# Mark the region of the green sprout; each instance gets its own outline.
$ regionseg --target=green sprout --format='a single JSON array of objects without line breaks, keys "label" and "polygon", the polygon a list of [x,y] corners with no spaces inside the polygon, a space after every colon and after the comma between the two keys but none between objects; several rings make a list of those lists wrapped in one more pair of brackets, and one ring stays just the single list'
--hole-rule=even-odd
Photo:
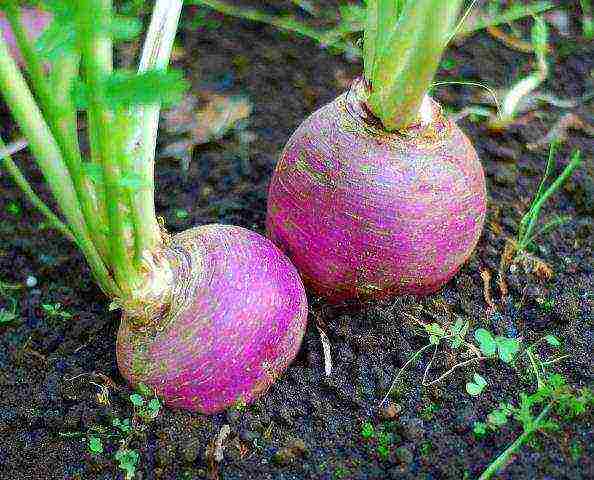
[{"label": "green sprout", "polygon": [[518,352],[520,348],[520,344],[519,340],[512,338],[508,338],[499,336],[495,337],[487,330],[480,328],[475,333],[475,338],[479,345],[481,352],[488,357],[496,355],[505,363],[511,363]]},{"label": "green sprout", "polygon": [[547,187],[545,186],[555,167],[555,158],[559,144],[558,140],[551,143],[547,164],[544,176],[540,184],[536,194],[528,211],[522,219],[519,228],[515,247],[518,254],[526,251],[536,238],[545,234],[567,222],[567,218],[560,217],[546,224],[536,231],[536,228],[541,210],[550,197],[557,192],[560,188],[570,177],[573,173],[582,163],[582,158],[579,150],[574,150],[571,155],[569,163],[558,177]]},{"label": "green sprout", "polygon": [[119,468],[125,472],[125,476],[126,480],[132,480],[134,477],[139,459],[139,454],[136,450],[126,449],[125,448],[117,451],[115,457],[119,464]]},{"label": "green sprout", "polygon": [[[514,364],[519,355],[527,358],[538,382],[546,375],[548,366],[557,363],[570,355],[563,355],[543,361],[535,353],[535,348],[544,341],[554,348],[560,346],[560,341],[551,335],[547,335],[522,350],[522,344],[520,339],[494,335],[483,327],[476,330],[474,336],[476,344],[466,340],[469,324],[459,319],[454,323],[444,327],[436,323],[424,324],[416,319],[414,320],[423,326],[424,332],[428,337],[429,342],[414,353],[398,371],[386,394],[380,403],[380,407],[391,394],[403,372],[429,349],[433,349],[433,353],[425,368],[421,381],[421,386],[428,387],[444,380],[458,369],[480,361],[497,359],[508,364]],[[428,380],[429,372],[441,344],[445,344],[454,350],[458,349],[467,359],[456,364],[433,380]],[[473,396],[479,395],[487,385],[487,380],[478,374],[474,374],[473,381],[466,384],[466,392]]]},{"label": "green sprout", "polygon": [[571,457],[574,462],[578,462],[583,455],[584,451],[584,449],[582,445],[579,441],[573,441],[570,445],[569,450]]},{"label": "green sprout", "polygon": [[375,439],[376,445],[376,451],[380,459],[384,460],[384,461],[388,459],[390,452],[390,448],[394,440],[394,434],[389,431],[393,427],[392,423],[382,425],[376,430],[371,422],[368,421],[363,423],[361,430],[361,436],[367,440]]},{"label": "green sprout", "polygon": [[10,307],[0,309],[0,325],[6,325],[15,321],[19,318],[17,312],[17,299],[13,295],[12,291],[22,288],[21,285],[15,285],[4,282],[0,280],[0,297],[5,297],[8,301],[10,303]]},{"label": "green sprout", "polygon": [[427,456],[431,451],[433,447],[432,443],[428,441],[427,442],[423,442],[420,447],[420,451],[423,456]]},{"label": "green sprout", "polygon": [[472,396],[477,396],[481,394],[488,382],[479,374],[475,373],[473,377],[473,381],[466,383],[466,392]]},{"label": "green sprout", "polygon": [[42,304],[41,307],[47,315],[51,318],[58,318],[69,319],[73,317],[71,313],[64,310],[60,302],[52,304]]},{"label": "green sprout", "polygon": [[186,219],[189,217],[189,213],[187,210],[179,208],[181,209],[175,209],[175,214],[176,218],[181,220]]},{"label": "green sprout", "polygon": [[[554,413],[559,420],[571,420],[585,413],[594,405],[594,395],[591,389],[584,388],[577,392],[568,385],[563,377],[558,374],[554,374],[543,381],[535,393],[529,395],[523,392],[519,396],[519,401],[516,405],[509,403],[502,404],[488,415],[486,422],[477,422],[474,426],[474,433],[480,436],[486,435],[488,431],[496,432],[512,418],[522,425],[523,433],[487,467],[478,480],[487,480],[491,478],[507,465],[513,455],[539,432],[545,432],[558,431],[560,427],[558,419],[551,419]],[[538,413],[533,412],[537,408]]]},{"label": "green sprout", "polygon": [[384,461],[388,459],[390,452],[390,447],[394,440],[394,435],[390,432],[380,431],[377,436],[377,442],[378,444],[376,450],[380,459],[384,460]]},{"label": "green sprout", "polygon": [[16,308],[13,304],[13,306],[11,310],[4,309],[0,309],[0,325],[5,325],[13,322],[19,318],[17,314],[16,313]]},{"label": "green sprout", "polygon": [[16,202],[10,201],[6,207],[6,212],[11,215],[15,217],[19,217],[21,215],[22,211],[21,207],[16,203]]},{"label": "green sprout", "polygon": [[365,422],[362,427],[361,432],[361,436],[365,439],[369,439],[373,437],[375,432],[374,433],[374,428],[372,424],[369,422]]},{"label": "green sprout", "polygon": [[[156,397],[151,399],[147,401],[143,396],[137,393],[135,393],[130,395],[129,399],[134,407],[135,412],[145,421],[149,421],[157,417],[161,409],[161,403]],[[145,390],[142,391],[145,391],[145,396],[147,396]]]},{"label": "green sprout", "polygon": [[94,455],[98,455],[102,453],[103,453],[104,450],[102,441],[100,438],[93,436],[89,436],[88,439],[88,448],[90,453]]},{"label": "green sprout", "polygon": [[421,418],[428,420],[431,420],[434,416],[437,411],[441,408],[437,405],[433,403],[427,403],[422,409],[420,414]]},{"label": "green sprout", "polygon": [[125,419],[121,420],[117,417],[112,420],[112,426],[116,427],[122,434],[127,434],[131,433],[132,429],[132,427],[131,423],[129,419]]}]

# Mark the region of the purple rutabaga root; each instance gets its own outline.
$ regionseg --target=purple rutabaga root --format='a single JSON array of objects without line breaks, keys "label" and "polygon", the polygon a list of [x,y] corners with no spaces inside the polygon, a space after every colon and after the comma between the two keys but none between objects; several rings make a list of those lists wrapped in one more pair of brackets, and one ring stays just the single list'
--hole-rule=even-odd
[{"label": "purple rutabaga root", "polygon": [[281,251],[266,238],[240,227],[217,225],[208,225],[183,232],[174,236],[170,244],[161,254],[171,267],[174,286],[169,308],[165,311],[161,320],[148,326],[135,325],[134,319],[123,316],[117,340],[117,357],[120,370],[133,386],[141,382],[155,389],[168,405],[210,414],[218,412],[238,402],[251,402],[268,389],[297,354],[306,326],[307,302],[303,285],[295,268]]},{"label": "purple rutabaga root", "polygon": [[438,105],[432,101],[432,124],[427,128],[417,126],[404,133],[387,133],[368,112],[362,100],[363,82],[357,81],[350,90],[306,119],[289,140],[274,173],[269,190],[267,226],[269,236],[289,257],[298,269],[306,285],[331,302],[384,297],[400,294],[429,294],[445,284],[470,256],[480,236],[486,212],[486,193],[483,169],[469,140],[454,123],[444,118]]},{"label": "purple rutabaga root", "polygon": [[[37,8],[21,8],[21,20],[24,28],[28,35],[30,40],[33,42],[39,37],[50,22],[52,18],[51,14]],[[11,27],[4,13],[0,12],[0,30],[4,38],[8,45],[10,53],[20,66],[24,60],[16,44],[16,40]]]}]

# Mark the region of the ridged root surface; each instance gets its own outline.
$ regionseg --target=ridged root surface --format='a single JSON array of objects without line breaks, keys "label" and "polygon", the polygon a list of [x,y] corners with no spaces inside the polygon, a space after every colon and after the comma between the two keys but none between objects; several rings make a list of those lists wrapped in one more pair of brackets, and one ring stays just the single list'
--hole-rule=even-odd
[{"label": "ridged root surface", "polygon": [[289,140],[276,167],[269,190],[267,221],[268,235],[292,260],[308,287],[331,302],[385,297],[397,294],[429,294],[447,282],[470,256],[480,236],[486,212],[486,193],[483,169],[469,140],[455,124],[444,117],[438,105],[431,100],[432,120],[429,128],[414,127],[403,133],[386,133],[368,111],[362,100],[362,82],[355,82],[351,90],[317,111],[304,121]]},{"label": "ridged root surface", "polygon": [[307,313],[307,302],[303,286],[296,270],[283,253],[266,238],[240,227],[217,225],[209,225],[188,230],[172,237],[171,244],[156,254],[158,262],[171,266],[173,285],[168,303],[161,316],[146,324],[128,316],[123,316],[117,339],[117,359],[120,370],[132,385],[143,383],[155,389],[168,405],[208,413],[215,413],[239,402],[249,403],[266,391],[297,354],[305,329]]}]

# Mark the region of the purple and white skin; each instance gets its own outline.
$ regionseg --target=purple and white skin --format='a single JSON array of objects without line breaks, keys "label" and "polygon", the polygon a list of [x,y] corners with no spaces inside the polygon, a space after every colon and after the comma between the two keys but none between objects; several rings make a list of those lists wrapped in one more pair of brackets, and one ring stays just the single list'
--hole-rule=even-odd
[{"label": "purple and white skin", "polygon": [[[304,334],[307,316],[307,301],[303,285],[295,268],[281,251],[267,239],[240,226],[208,225],[191,229],[172,237],[165,248],[153,255],[155,277],[151,283],[152,295],[155,299],[154,310],[139,312],[136,316],[128,305],[117,338],[117,357],[120,370],[132,385],[143,383],[153,389],[169,405],[209,414],[215,413],[233,405],[250,403],[264,393],[296,356]],[[143,323],[141,318],[151,318],[151,322]]]},{"label": "purple and white skin", "polygon": [[453,121],[446,119],[437,103],[426,96],[420,116],[421,121],[404,132],[387,133],[365,104],[366,86],[363,80],[356,80],[350,90],[314,113],[302,123],[289,140],[276,167],[269,189],[267,224],[269,238],[285,252],[298,269],[306,285],[315,293],[334,303],[389,297],[400,294],[426,295],[435,291],[451,279],[471,254],[480,236],[486,213],[486,193],[483,169],[469,140]]}]

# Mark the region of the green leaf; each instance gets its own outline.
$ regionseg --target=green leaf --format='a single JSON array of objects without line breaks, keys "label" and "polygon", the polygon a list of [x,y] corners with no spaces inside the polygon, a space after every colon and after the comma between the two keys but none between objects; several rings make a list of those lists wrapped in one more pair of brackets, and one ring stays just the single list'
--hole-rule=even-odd
[{"label": "green leaf", "polygon": [[546,23],[543,19],[539,17],[535,17],[533,27],[531,31],[532,43],[536,56],[540,59],[545,59],[546,57],[548,41],[548,29]]},{"label": "green leaf", "polygon": [[379,445],[377,448],[378,455],[384,460],[386,460],[389,456],[390,450],[388,446],[384,445]]},{"label": "green leaf", "polygon": [[129,419],[124,419],[119,427],[121,431],[125,433],[129,433],[130,432],[132,428]]},{"label": "green leaf", "polygon": [[137,407],[140,407],[144,405],[145,401],[141,395],[137,394],[131,394],[130,397],[129,397],[132,404]]},{"label": "green leaf", "polygon": [[487,381],[481,375],[477,373],[476,372],[473,376],[473,378],[474,382],[478,385],[482,385],[483,387],[487,385]]},{"label": "green leaf", "polygon": [[466,392],[473,396],[477,396],[481,394],[487,384],[487,381],[480,374],[476,373],[473,376],[473,382],[468,382],[466,385]]},{"label": "green leaf", "polygon": [[66,26],[62,23],[54,19],[54,21],[49,25],[35,42],[34,47],[37,52],[45,59],[52,62],[58,59],[63,55],[73,53],[76,49],[76,34],[74,28]]},{"label": "green leaf", "polygon": [[482,422],[475,422],[474,424],[473,431],[478,437],[486,435],[487,431],[487,424],[486,424]]},{"label": "green leaf", "polygon": [[100,454],[104,452],[103,445],[101,439],[96,437],[90,436],[88,439],[88,443],[89,451],[93,454]]},{"label": "green leaf", "polygon": [[430,335],[429,340],[431,344],[435,345],[439,344],[440,340],[440,338],[438,336],[434,335]]},{"label": "green leaf", "polygon": [[464,321],[461,319],[457,319],[455,323],[455,324],[450,326],[450,331],[453,335],[457,335],[460,333],[464,326]]},{"label": "green leaf", "polygon": [[136,471],[136,467],[139,459],[139,455],[137,451],[125,449],[121,449],[116,452],[115,457],[119,464],[119,468],[125,472],[127,480],[132,480]]},{"label": "green leaf", "polygon": [[566,380],[565,379],[561,374],[556,373],[551,375],[548,379],[548,383],[550,384],[553,389],[558,389],[565,385],[566,384]]},{"label": "green leaf", "polygon": [[546,342],[550,345],[554,347],[558,347],[562,344],[560,342],[555,336],[551,335],[548,335],[544,337]]},{"label": "green leaf", "polygon": [[514,357],[520,348],[520,344],[519,340],[511,338],[497,336],[495,339],[497,346],[499,358],[506,363],[510,363],[513,361]]},{"label": "green leaf", "polygon": [[456,349],[460,347],[461,346],[463,341],[461,337],[459,336],[457,336],[453,338],[451,344],[452,348]]},{"label": "green leaf", "polygon": [[487,417],[489,423],[497,427],[499,427],[506,424],[508,420],[508,414],[506,411],[498,410],[494,410],[494,411],[490,413]]},{"label": "green leaf", "polygon": [[124,71],[118,71],[104,79],[97,92],[90,92],[87,84],[81,81],[75,82],[73,86],[72,95],[73,101],[79,109],[88,109],[91,93],[95,93],[99,99],[112,109],[127,108],[133,105],[158,104],[169,105],[180,101],[188,86],[181,72],[177,71],[151,70],[143,73]]},{"label": "green leaf", "polygon": [[161,403],[160,402],[157,398],[154,398],[149,401],[148,405],[148,409],[152,416],[155,417],[159,412],[161,407]]},{"label": "green leaf", "polygon": [[374,436],[374,430],[373,425],[369,422],[365,422],[362,427],[361,432],[361,436],[366,439],[368,439]]},{"label": "green leaf", "polygon": [[480,349],[485,356],[489,356],[494,355],[497,349],[497,345],[492,335],[487,329],[480,328],[475,331],[474,337],[479,344]]},{"label": "green leaf", "polygon": [[442,337],[446,335],[446,333],[441,326],[435,323],[431,323],[433,324],[426,325],[425,328],[428,334],[433,335],[440,337]]},{"label": "green leaf", "polygon": [[145,384],[141,382],[136,387],[139,393],[145,397],[149,397],[153,395],[153,393],[151,389]]},{"label": "green leaf", "polygon": [[463,326],[460,331],[459,334],[460,338],[463,339],[466,337],[469,327],[470,323],[471,322],[467,321],[465,322],[464,322]]},{"label": "green leaf", "polygon": [[517,411],[515,416],[518,421],[520,421],[525,432],[531,430],[534,422],[534,417],[531,410],[533,404],[529,397],[524,393],[520,393],[520,407]]},{"label": "green leaf", "polygon": [[187,90],[188,84],[184,79],[182,73],[178,71],[151,70],[140,74],[132,72],[117,72],[106,79],[105,86],[106,102],[113,107],[128,107],[132,105],[152,104],[159,103],[167,105],[181,100],[183,93]]}]

